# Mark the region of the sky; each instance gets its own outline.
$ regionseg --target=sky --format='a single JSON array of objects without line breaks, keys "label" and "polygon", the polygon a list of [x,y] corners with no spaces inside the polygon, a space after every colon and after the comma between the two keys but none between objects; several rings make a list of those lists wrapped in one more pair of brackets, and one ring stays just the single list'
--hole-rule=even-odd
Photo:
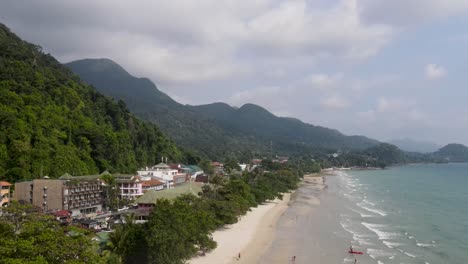
[{"label": "sky", "polygon": [[337,129],[346,134],[364,135],[380,140],[407,138],[434,142],[441,145],[454,142],[468,144],[468,63],[468,0],[248,0],[167,0],[106,1],[86,0],[75,1],[23,0],[21,1],[0,1],[0,21],[25,40],[39,45],[63,63],[85,58],[109,58],[120,64],[134,76],[150,78],[160,89],[181,103],[195,105],[222,101],[239,107],[246,103],[255,103],[280,116],[295,117],[309,123]]}]

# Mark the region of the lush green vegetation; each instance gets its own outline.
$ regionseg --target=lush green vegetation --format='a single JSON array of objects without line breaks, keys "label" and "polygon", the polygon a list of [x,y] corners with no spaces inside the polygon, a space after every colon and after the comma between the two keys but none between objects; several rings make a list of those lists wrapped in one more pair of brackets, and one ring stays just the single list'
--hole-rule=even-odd
[{"label": "lush green vegetation", "polygon": [[133,224],[130,217],[125,220],[126,224],[119,226],[110,238],[111,244],[106,248],[111,251],[109,263],[141,263],[180,264],[197,254],[205,252],[215,248],[216,244],[211,237],[211,233],[216,229],[226,224],[237,223],[238,217],[248,212],[251,207],[282,196],[282,194],[296,188],[301,175],[299,170],[294,166],[275,164],[276,171],[267,172],[258,170],[229,178],[216,176],[210,180],[211,185],[205,185],[199,197],[187,194],[179,197],[172,201],[163,199],[159,200],[149,216],[149,221],[141,225]]},{"label": "lush green vegetation", "polygon": [[152,124],[144,123],[133,116],[122,101],[116,102],[102,95],[91,87],[82,83],[77,77],[48,54],[44,54],[40,47],[24,42],[8,30],[4,25],[0,24],[0,132],[0,174],[8,180],[13,181],[46,175],[55,177],[67,172],[74,175],[83,175],[96,173],[106,170],[113,172],[132,173],[140,166],[154,164],[162,155],[174,161],[183,159],[183,153]]},{"label": "lush green vegetation", "polygon": [[38,212],[30,205],[23,205],[13,202],[9,207],[3,208],[0,217],[0,264],[14,264],[18,263],[37,264],[57,264],[68,263],[73,264],[98,263],[106,263],[106,258],[99,255],[97,245],[94,245],[91,239],[92,233],[81,228],[60,226],[59,222],[52,217]]},{"label": "lush green vegetation", "polygon": [[380,143],[369,138],[358,136],[346,136],[335,130],[307,124],[293,118],[281,118],[256,105],[247,104],[238,109],[222,103],[217,103],[200,106],[190,106],[179,104],[163,93],[149,80],[145,78],[135,78],[114,62],[107,59],[85,59],[66,64],[85,81],[93,85],[100,91],[109,96],[125,101],[133,113],[142,118],[156,124],[169,136],[183,147],[196,150],[199,154],[213,160],[225,161],[234,155],[240,162],[247,162],[254,158],[270,156],[270,145],[272,141],[274,152],[279,155],[291,155],[297,153],[316,153],[324,149],[332,149],[361,150]]},{"label": "lush green vegetation", "polygon": [[461,144],[448,144],[431,155],[435,157],[446,161],[447,162],[468,162],[468,147],[465,146]]}]

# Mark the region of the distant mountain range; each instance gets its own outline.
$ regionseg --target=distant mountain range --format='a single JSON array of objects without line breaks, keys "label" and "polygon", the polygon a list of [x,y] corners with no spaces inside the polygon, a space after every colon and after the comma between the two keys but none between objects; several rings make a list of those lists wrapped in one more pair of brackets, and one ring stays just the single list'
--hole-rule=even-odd
[{"label": "distant mountain range", "polygon": [[404,151],[411,152],[429,153],[437,151],[441,146],[432,142],[426,141],[420,141],[407,138],[403,139],[397,139],[389,141],[388,143],[395,145]]},{"label": "distant mountain range", "polygon": [[123,100],[128,106],[130,110],[138,116],[155,124],[177,143],[183,147],[193,149],[199,153],[213,159],[218,159],[231,155],[247,158],[268,154],[272,146],[274,153],[282,155],[305,152],[317,152],[325,149],[330,150],[342,149],[347,150],[362,150],[376,145],[381,142],[362,136],[347,136],[336,130],[308,124],[296,119],[278,117],[258,105],[247,104],[239,108],[232,107],[223,103],[216,103],[197,106],[183,105],[177,102],[161,91],[148,78],[138,78],[131,75],[119,65],[108,59],[85,59],[71,62],[66,65],[86,82],[92,85],[101,92],[118,100]]}]

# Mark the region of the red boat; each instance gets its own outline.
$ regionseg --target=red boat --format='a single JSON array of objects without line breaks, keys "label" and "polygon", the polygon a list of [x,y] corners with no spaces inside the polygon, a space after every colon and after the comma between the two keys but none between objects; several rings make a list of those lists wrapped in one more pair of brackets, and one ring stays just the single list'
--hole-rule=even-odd
[{"label": "red boat", "polygon": [[348,251],[348,253],[353,254],[365,254],[363,252],[359,251]]}]

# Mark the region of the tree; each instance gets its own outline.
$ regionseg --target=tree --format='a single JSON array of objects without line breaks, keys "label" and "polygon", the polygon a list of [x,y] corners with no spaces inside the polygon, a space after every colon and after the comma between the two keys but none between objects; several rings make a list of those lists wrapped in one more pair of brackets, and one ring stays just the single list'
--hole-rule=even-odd
[{"label": "tree", "polygon": [[84,263],[104,263],[105,259],[98,255],[91,240],[91,233],[80,228],[60,226],[58,222],[50,216],[41,213],[37,211],[30,205],[21,205],[16,202],[12,202],[9,207],[2,209],[3,213],[0,217],[0,255],[0,263],[52,263],[50,264],[69,263],[77,264]]}]

